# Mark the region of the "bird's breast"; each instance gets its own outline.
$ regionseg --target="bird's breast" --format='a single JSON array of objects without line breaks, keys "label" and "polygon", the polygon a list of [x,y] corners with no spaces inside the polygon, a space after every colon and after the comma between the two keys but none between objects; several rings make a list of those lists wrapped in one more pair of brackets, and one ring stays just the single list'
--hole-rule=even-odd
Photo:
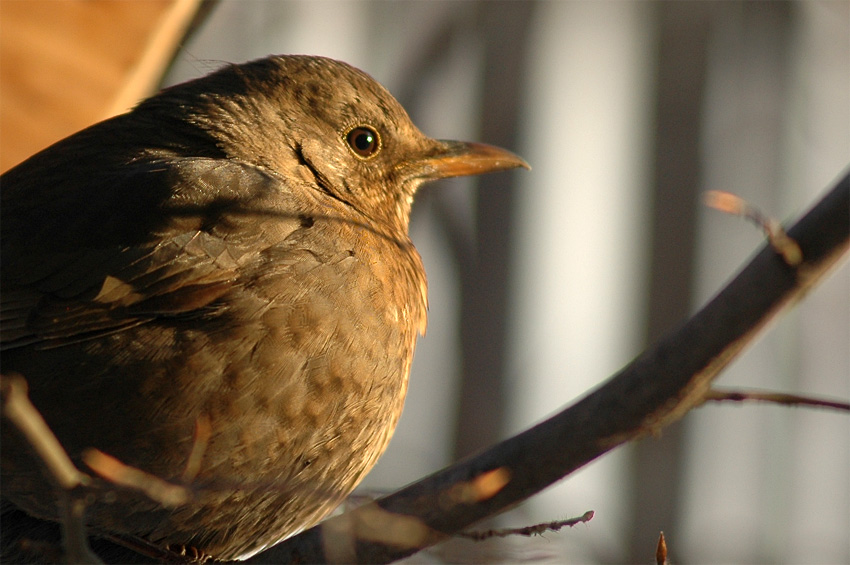
[{"label": "bird's breast", "polygon": [[[403,403],[416,339],[425,322],[425,277],[418,254],[408,241],[401,243],[357,226],[324,225],[318,219],[309,230],[264,253],[265,266],[236,286],[226,315],[232,318],[228,349],[231,358],[220,374],[220,390],[210,397],[204,411],[212,414],[212,422],[220,422],[232,444],[262,444],[273,456],[276,468],[290,475],[306,471],[290,467],[294,452],[302,462],[322,460],[340,468],[330,474],[351,482],[374,463],[383,451],[398,420]],[[227,394],[227,404],[216,401],[220,394]],[[246,452],[246,461],[254,457]]]}]

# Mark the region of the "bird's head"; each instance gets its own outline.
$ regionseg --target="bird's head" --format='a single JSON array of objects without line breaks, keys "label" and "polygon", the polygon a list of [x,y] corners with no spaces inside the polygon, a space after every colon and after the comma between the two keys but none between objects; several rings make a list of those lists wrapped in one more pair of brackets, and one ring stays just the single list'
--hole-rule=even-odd
[{"label": "bird's head", "polygon": [[368,219],[386,223],[406,233],[412,199],[418,187],[426,181],[455,176],[470,175],[528,166],[521,158],[505,150],[484,144],[435,140],[425,135],[414,126],[404,109],[387,90],[365,73],[347,64],[327,58],[310,56],[273,56],[240,65],[230,65],[206,77],[168,90],[150,102],[185,111],[183,118],[204,129],[228,157],[256,165],[289,179],[296,178],[351,207]]}]

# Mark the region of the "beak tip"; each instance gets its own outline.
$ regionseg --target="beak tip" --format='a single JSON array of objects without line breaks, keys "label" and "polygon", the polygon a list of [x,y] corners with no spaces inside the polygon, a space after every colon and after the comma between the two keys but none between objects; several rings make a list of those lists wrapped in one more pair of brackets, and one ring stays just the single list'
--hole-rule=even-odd
[{"label": "beak tip", "polygon": [[443,148],[439,155],[430,160],[438,178],[458,176],[474,175],[520,168],[527,170],[531,169],[530,165],[522,158],[510,151],[488,144],[474,142],[440,141]]}]

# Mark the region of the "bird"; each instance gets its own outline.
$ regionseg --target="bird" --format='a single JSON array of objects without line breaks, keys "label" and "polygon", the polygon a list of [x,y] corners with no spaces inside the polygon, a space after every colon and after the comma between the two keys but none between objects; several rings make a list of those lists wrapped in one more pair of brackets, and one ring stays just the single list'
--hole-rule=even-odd
[{"label": "bird", "polygon": [[[92,477],[85,516],[92,531],[134,536],[156,546],[189,548],[222,560],[243,559],[320,521],[346,498],[384,452],[402,412],[416,340],[426,329],[427,294],[425,270],[408,232],[413,197],[423,182],[529,166],[510,151],[481,143],[438,140],[422,134],[392,95],[369,75],[341,61],[316,56],[276,55],[240,64],[228,64],[209,75],[162,90],[124,114],[102,121],[50,146],[0,176],[0,361],[3,373],[23,376],[32,402],[77,467]],[[20,432],[2,419],[2,498],[37,519],[60,521],[56,491]],[[112,483],[85,465],[84,453],[93,449],[165,482],[184,486],[189,497],[171,508],[134,489]],[[201,423],[208,432],[200,443],[197,431]]]}]

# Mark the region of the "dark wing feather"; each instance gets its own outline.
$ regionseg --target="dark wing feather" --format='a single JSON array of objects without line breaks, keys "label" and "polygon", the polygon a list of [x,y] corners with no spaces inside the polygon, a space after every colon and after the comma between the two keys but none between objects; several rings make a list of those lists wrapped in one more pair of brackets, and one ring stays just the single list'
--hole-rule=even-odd
[{"label": "dark wing feather", "polygon": [[[0,294],[0,350],[24,346],[55,347],[126,329],[157,317],[202,312],[236,284],[239,268],[256,259],[263,249],[280,242],[299,226],[296,214],[286,212],[281,195],[289,191],[278,180],[258,168],[224,159],[159,157],[121,166],[119,171],[96,174],[91,182],[69,184],[55,174],[47,174],[48,186],[23,170],[2,178],[2,290]],[[66,189],[57,193],[56,182]]]}]

